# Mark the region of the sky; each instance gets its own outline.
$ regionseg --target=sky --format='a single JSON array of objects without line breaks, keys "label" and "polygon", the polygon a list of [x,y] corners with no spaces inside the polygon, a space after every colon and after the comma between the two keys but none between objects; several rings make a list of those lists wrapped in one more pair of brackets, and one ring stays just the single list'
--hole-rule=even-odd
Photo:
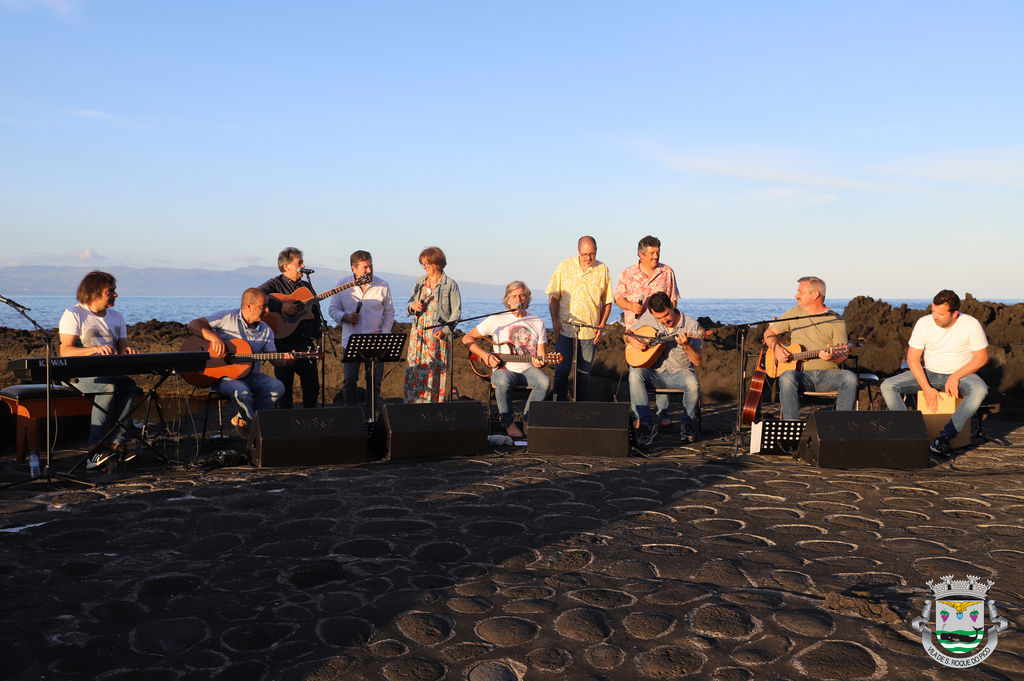
[{"label": "sky", "polygon": [[683,297],[787,297],[801,275],[820,275],[832,297],[927,298],[943,287],[985,299],[1024,299],[1024,124],[1024,1],[701,2],[583,2],[266,1],[0,0],[0,266],[39,263],[96,266],[233,268],[264,263],[273,271],[280,248],[297,245],[311,267],[345,268],[352,250],[370,250],[379,271],[419,273],[417,254],[428,245],[443,247],[454,279],[501,284],[516,278],[542,291],[559,260],[574,256],[579,235],[592,234],[613,276],[636,261],[636,243],[648,233],[662,240],[662,261],[674,267]]}]

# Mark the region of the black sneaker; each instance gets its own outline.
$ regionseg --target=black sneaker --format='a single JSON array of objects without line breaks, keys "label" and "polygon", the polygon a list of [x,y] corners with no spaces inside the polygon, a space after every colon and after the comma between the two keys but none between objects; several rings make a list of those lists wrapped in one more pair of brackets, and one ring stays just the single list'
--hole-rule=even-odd
[{"label": "black sneaker", "polygon": [[693,443],[696,438],[696,433],[692,423],[682,423],[680,427],[680,441],[685,444]]},{"label": "black sneaker", "polygon": [[92,454],[86,461],[86,470],[92,470],[104,465],[115,453],[107,449],[102,449]]},{"label": "black sneaker", "polygon": [[648,446],[652,444],[658,432],[658,426],[655,422],[650,424],[641,424],[636,433],[636,441],[641,446]]},{"label": "black sneaker", "polygon": [[939,456],[948,457],[952,455],[952,449],[948,438],[939,436],[931,444],[929,448],[930,452]]}]

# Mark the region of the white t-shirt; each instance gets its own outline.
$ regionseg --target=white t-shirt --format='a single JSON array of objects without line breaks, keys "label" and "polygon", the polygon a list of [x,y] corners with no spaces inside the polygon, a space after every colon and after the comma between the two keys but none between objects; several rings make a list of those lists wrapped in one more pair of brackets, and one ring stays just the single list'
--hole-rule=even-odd
[{"label": "white t-shirt", "polygon": [[[517,317],[510,311],[503,314],[487,317],[475,328],[481,335],[490,337],[494,345],[493,353],[525,354],[536,355],[538,344],[547,342],[543,319],[530,313],[523,317]],[[503,367],[515,373],[522,373],[534,365],[529,362],[512,362]]]},{"label": "white t-shirt", "polygon": [[973,352],[988,348],[988,342],[982,326],[975,318],[961,313],[949,327],[943,328],[936,324],[931,314],[926,315],[917,321],[909,341],[909,346],[924,351],[924,365],[930,371],[941,374],[952,374],[968,363],[973,358]]},{"label": "white t-shirt", "polygon": [[90,310],[86,305],[80,303],[65,310],[60,319],[58,328],[60,334],[79,336],[83,348],[107,345],[117,348],[117,340],[122,339],[127,339],[127,331],[124,319],[120,312],[112,308],[106,310],[104,316],[100,316]]}]

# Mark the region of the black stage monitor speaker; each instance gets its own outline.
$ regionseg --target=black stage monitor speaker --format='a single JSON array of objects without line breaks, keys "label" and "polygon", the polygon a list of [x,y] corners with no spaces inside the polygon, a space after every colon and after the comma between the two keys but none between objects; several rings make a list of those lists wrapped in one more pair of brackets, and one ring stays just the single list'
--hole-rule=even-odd
[{"label": "black stage monitor speaker", "polygon": [[367,431],[361,409],[357,407],[328,407],[308,409],[267,410],[258,412],[250,428],[248,446],[253,465],[259,467],[349,464],[367,462]]},{"label": "black stage monitor speaker", "polygon": [[921,412],[861,411],[829,411],[821,410],[811,414],[801,436],[798,452],[799,458],[819,467],[830,468],[922,468],[928,466],[929,442]]},{"label": "black stage monitor speaker", "polygon": [[387,404],[383,408],[382,421],[385,429],[389,459],[396,460],[435,457],[468,456],[478,455],[487,451],[486,411],[482,402],[470,400],[459,400],[445,403]]},{"label": "black stage monitor speaker", "polygon": [[593,402],[533,402],[530,408],[528,423],[528,454],[583,455],[624,457],[629,455],[629,429],[632,416],[629,404],[623,403]]}]

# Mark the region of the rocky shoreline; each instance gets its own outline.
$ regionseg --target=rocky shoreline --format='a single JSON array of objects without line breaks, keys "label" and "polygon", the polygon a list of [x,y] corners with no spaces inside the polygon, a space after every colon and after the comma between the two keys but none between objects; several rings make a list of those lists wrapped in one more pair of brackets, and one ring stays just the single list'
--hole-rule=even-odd
[{"label": "rocky shoreline", "polygon": [[[980,374],[990,386],[989,400],[999,412],[1014,416],[1024,415],[1024,304],[1009,305],[980,301],[967,293],[961,311],[979,319],[988,333],[990,361]],[[844,313],[850,338],[860,345],[854,350],[860,371],[886,377],[899,371],[914,323],[927,311],[892,305],[861,295],[851,300]],[[713,402],[734,402],[737,398],[737,326],[723,324],[702,316],[699,320],[705,328],[712,329],[712,337],[705,343],[705,360],[698,372],[704,399]],[[598,342],[590,397],[595,400],[628,399],[627,372],[621,326]],[[165,352],[177,350],[188,335],[185,325],[177,322],[146,321],[128,326],[130,341],[139,352]],[[18,382],[6,368],[7,359],[43,355],[43,344],[35,332],[0,328],[1,384],[7,386]],[[473,373],[461,345],[459,332],[456,343],[454,384],[462,396],[487,400],[488,384]],[[385,398],[399,398],[403,393],[404,363],[387,366],[382,390]],[[341,388],[341,364],[329,347],[326,374],[327,397],[330,402]],[[191,393],[191,385],[171,380],[162,387],[162,393],[175,394]],[[756,352],[763,328],[751,329],[746,345],[747,352]],[[876,390],[869,396],[865,392],[861,397],[864,408],[870,399],[876,408],[882,407]],[[341,330],[332,329],[330,335],[335,348],[341,349]],[[409,323],[398,323],[393,330],[397,333],[408,334]],[[146,385],[147,377],[139,377],[140,384]]]}]

